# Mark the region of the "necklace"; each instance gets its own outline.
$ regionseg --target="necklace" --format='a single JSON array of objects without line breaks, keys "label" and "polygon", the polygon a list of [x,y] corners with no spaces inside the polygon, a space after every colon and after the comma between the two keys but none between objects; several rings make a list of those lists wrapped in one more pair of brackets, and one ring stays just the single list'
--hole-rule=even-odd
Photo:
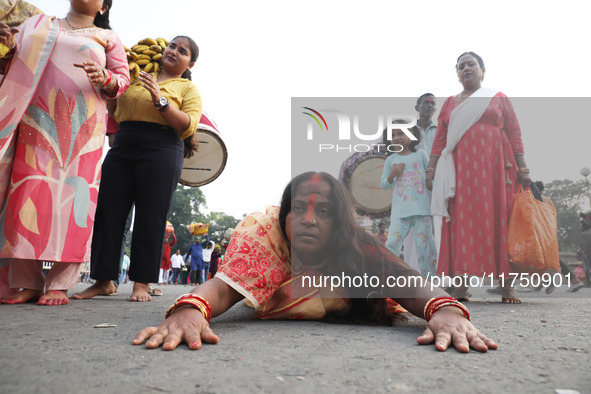
[{"label": "necklace", "polygon": [[90,28],[94,27],[94,24],[89,25],[87,26],[79,27],[75,27],[68,21],[68,17],[66,15],[65,20],[69,27],[73,30],[78,30]]}]

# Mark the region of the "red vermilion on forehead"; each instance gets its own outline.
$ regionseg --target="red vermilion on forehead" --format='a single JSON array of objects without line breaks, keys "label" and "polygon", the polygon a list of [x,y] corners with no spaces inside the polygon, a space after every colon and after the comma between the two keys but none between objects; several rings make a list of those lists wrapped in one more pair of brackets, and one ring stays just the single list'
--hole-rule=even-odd
[{"label": "red vermilion on forehead", "polygon": [[319,185],[319,184],[322,180],[322,178],[320,174],[314,174],[311,178],[309,182],[313,189],[313,191],[317,191],[315,190],[315,186]]},{"label": "red vermilion on forehead", "polygon": [[317,198],[318,186],[322,180],[321,174],[314,174],[310,180],[311,194],[310,193],[308,208],[306,216],[306,220],[312,220],[314,212],[314,206]]},{"label": "red vermilion on forehead", "polygon": [[314,193],[310,195],[309,199],[308,208],[306,216],[306,220],[312,220],[313,218],[314,211],[314,207],[316,200],[317,194]]}]

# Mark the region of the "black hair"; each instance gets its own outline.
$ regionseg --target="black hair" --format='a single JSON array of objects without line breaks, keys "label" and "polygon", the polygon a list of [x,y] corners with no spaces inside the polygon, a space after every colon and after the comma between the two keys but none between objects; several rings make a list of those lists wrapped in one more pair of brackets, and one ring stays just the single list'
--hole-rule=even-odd
[{"label": "black hair", "polygon": [[430,93],[424,93],[418,98],[416,104],[417,106],[420,105],[424,98],[429,97],[435,97],[434,94]]},{"label": "black hair", "polygon": [[95,16],[94,23],[95,26],[105,29],[111,29],[109,18],[111,7],[112,9],[112,0],[104,0],[103,2],[103,6],[107,6],[108,7],[107,11],[103,14],[99,13]]},{"label": "black hair", "polygon": [[[190,60],[193,64],[197,59],[199,55],[199,48],[195,41],[191,38],[187,36],[180,35],[175,37],[171,40],[171,42],[178,38],[183,38],[187,40],[189,44],[189,48],[191,56],[190,55]],[[190,69],[186,69],[181,76],[181,77],[192,81],[192,77]]]},{"label": "black hair", "polygon": [[486,70],[482,57],[481,57],[477,54],[475,52],[469,51],[470,52],[465,52],[460,55],[457,59],[456,64],[456,72],[457,70],[457,65],[461,57],[468,54],[474,57],[477,61],[479,65],[483,72],[486,72]]},{"label": "black hair", "polygon": [[545,187],[543,182],[541,181],[539,181],[533,182],[540,193],[541,194],[544,190]]}]

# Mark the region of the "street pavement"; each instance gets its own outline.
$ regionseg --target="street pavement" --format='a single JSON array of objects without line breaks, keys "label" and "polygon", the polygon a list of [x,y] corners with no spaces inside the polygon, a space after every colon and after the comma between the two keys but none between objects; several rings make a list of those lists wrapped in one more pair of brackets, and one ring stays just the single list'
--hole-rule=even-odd
[{"label": "street pavement", "polygon": [[[211,320],[211,328],[221,337],[218,345],[205,345],[200,351],[190,351],[184,344],[172,353],[131,345],[132,339],[143,327],[160,324],[168,306],[180,295],[189,291],[189,286],[162,286],[164,294],[147,303],[128,302],[132,284],[123,284],[117,295],[84,301],[72,300],[68,306],[0,305],[0,393],[277,393],[347,393],[351,392],[442,393],[591,393],[591,288],[584,288],[576,293],[566,293],[566,287],[558,288],[550,296],[543,293],[517,293],[525,302],[518,305],[503,305],[499,296],[488,294],[485,288],[471,288],[472,298],[468,304],[474,325],[500,345],[498,351],[462,354],[453,349],[440,353],[432,346],[420,346],[415,341],[426,325],[423,320],[413,317],[392,327],[307,321],[255,321],[254,312],[241,302],[225,314]],[[89,285],[79,284],[74,291],[78,291]]]}]

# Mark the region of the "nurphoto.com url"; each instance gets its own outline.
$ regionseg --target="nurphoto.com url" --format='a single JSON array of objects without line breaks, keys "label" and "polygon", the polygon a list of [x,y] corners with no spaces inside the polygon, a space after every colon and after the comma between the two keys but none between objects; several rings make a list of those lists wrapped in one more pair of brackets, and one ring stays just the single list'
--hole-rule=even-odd
[{"label": "nurphoto.com url", "polygon": [[459,275],[451,277],[443,274],[432,276],[388,276],[383,283],[380,277],[366,274],[362,275],[330,275],[316,276],[302,275],[301,280],[302,287],[311,288],[328,288],[332,291],[338,288],[407,288],[428,287],[432,290],[436,288],[444,288],[453,286],[460,287],[466,284],[472,287],[493,287],[498,284],[502,287],[519,285],[523,287],[532,287],[536,288],[541,286],[546,288],[552,286],[559,287],[563,285],[571,286],[571,275],[564,276],[559,273],[552,274],[548,273],[513,273],[496,275],[491,273],[480,276]]}]

